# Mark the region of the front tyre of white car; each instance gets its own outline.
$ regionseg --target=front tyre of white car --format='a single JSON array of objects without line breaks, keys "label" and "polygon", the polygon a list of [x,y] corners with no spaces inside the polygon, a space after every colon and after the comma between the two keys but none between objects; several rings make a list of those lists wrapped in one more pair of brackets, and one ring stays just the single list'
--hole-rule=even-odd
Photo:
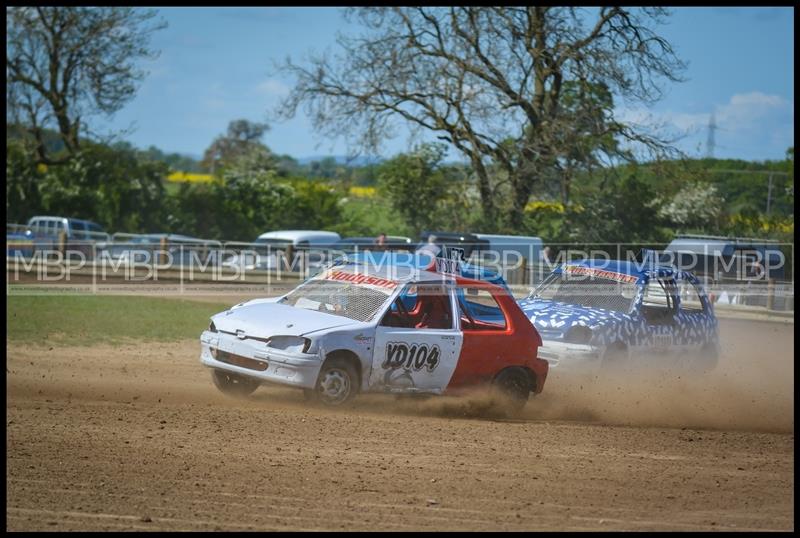
[{"label": "front tyre of white car", "polygon": [[327,406],[339,406],[350,402],[357,393],[359,381],[356,369],[351,361],[343,358],[329,358],[325,363],[320,371],[315,389],[305,392],[307,399],[321,403]]},{"label": "front tyre of white car", "polygon": [[256,380],[214,368],[212,371],[212,379],[216,387],[222,392],[228,395],[241,398],[250,394],[256,390],[259,386],[260,382]]}]

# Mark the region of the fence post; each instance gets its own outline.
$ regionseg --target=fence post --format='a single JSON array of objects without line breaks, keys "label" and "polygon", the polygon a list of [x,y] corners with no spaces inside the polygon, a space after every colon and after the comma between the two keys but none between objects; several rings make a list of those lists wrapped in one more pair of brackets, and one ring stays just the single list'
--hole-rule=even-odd
[{"label": "fence post", "polygon": [[58,242],[58,250],[62,255],[62,256],[66,257],[66,233],[65,231],[61,231],[60,233],[59,231]]},{"label": "fence post", "polygon": [[773,310],[774,305],[775,285],[775,279],[769,279],[767,289],[767,301],[766,306],[767,310]]},{"label": "fence post", "polygon": [[522,264],[520,269],[521,273],[520,285],[524,286],[528,284],[528,269],[527,258],[523,257],[522,260]]},{"label": "fence post", "polygon": [[[284,252],[289,266],[289,272],[293,272],[290,270],[293,268],[294,256],[294,245],[291,243],[286,246],[286,247]],[[277,255],[276,260],[277,262]]]},{"label": "fence post", "polygon": [[158,263],[159,265],[163,265],[164,261],[164,255],[166,251],[167,245],[167,236],[161,237],[159,246]]}]

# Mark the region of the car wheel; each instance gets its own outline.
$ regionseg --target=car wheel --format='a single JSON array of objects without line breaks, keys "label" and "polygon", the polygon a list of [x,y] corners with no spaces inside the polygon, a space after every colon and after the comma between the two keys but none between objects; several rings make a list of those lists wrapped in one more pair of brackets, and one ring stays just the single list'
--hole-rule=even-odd
[{"label": "car wheel", "polygon": [[512,367],[514,368],[506,368],[497,375],[493,382],[493,387],[496,395],[499,396],[499,407],[514,414],[519,413],[528,401],[531,389],[529,376],[526,371],[520,368]]},{"label": "car wheel", "polygon": [[212,371],[212,379],[216,387],[222,392],[230,396],[241,397],[247,396],[256,390],[261,383],[256,380],[221,370],[216,369]]},{"label": "car wheel", "polygon": [[709,371],[714,369],[717,365],[719,361],[719,345],[708,341],[700,350],[700,354],[697,365],[704,371]]},{"label": "car wheel", "polygon": [[358,391],[358,375],[351,361],[339,358],[334,358],[326,361],[321,370],[315,388],[311,394],[306,393],[306,397],[311,396],[313,400],[328,406],[338,406],[351,401]]},{"label": "car wheel", "polygon": [[601,366],[603,370],[611,370],[618,369],[628,364],[629,360],[628,351],[626,346],[619,342],[617,342],[608,346],[603,353],[601,361]]}]

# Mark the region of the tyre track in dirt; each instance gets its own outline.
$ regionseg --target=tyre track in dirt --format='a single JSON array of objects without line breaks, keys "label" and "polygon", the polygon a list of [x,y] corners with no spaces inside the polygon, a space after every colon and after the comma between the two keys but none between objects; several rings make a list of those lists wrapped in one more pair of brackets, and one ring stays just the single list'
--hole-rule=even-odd
[{"label": "tyre track in dirt", "polygon": [[[217,393],[197,359],[198,343],[103,345],[67,349],[44,344],[7,345],[7,530],[604,530],[785,530],[794,528],[793,489],[793,411],[787,415],[784,401],[792,401],[793,356],[784,353],[794,345],[790,326],[770,334],[771,349],[783,355],[755,371],[746,361],[725,362],[709,388],[681,383],[682,394],[703,404],[666,405],[673,394],[672,380],[653,390],[649,404],[639,390],[593,385],[591,390],[578,389],[585,382],[554,373],[541,397],[530,401],[521,420],[500,420],[486,413],[480,399],[399,400],[381,395],[364,395],[351,410],[331,410],[306,406],[299,391],[263,386],[248,400],[234,400]],[[751,355],[759,344],[737,324],[729,355]],[[725,376],[750,382],[722,389]],[[771,390],[774,416],[761,392]],[[723,417],[711,402],[741,418]],[[738,394],[740,402],[726,399],[729,393]],[[749,405],[754,415],[739,410]]]}]

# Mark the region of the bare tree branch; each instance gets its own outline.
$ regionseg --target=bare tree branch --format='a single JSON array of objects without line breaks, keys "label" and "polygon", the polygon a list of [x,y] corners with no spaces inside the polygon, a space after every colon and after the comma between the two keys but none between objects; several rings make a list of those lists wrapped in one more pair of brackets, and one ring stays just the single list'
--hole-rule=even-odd
[{"label": "bare tree branch", "polygon": [[[114,7],[39,7],[7,7],[7,103],[17,121],[28,129],[29,134],[37,141],[37,155],[40,162],[51,164],[65,162],[80,150],[80,137],[88,133],[87,118],[99,114],[110,115],[122,108],[134,95],[145,74],[136,64],[141,58],[154,58],[157,54],[147,47],[151,34],[164,27],[165,23],[153,22],[156,11]],[[65,149],[65,156],[54,157],[42,140],[43,130],[53,128],[57,130]],[[35,108],[29,105],[34,102],[40,103]]]},{"label": "bare tree branch", "polygon": [[[638,145],[658,154],[672,150],[667,140],[615,120],[613,96],[648,102],[660,98],[662,81],[677,82],[685,66],[675,55],[669,43],[651,29],[667,14],[663,9],[606,7],[594,10],[548,7],[467,7],[444,8],[396,7],[350,9],[347,15],[361,21],[366,31],[357,37],[339,36],[340,55],[311,57],[304,68],[288,59],[280,68],[296,78],[296,84],[279,109],[277,119],[292,117],[302,105],[321,136],[344,136],[348,143],[374,152],[392,134],[396,119],[434,134],[464,154],[473,166],[481,196],[483,215],[489,226],[518,228],[531,193],[560,176],[562,197],[568,201],[570,175],[577,169],[591,169],[604,159],[628,159],[633,154],[627,146]],[[499,197],[497,169],[501,171],[512,198],[505,220],[498,209],[509,204]]]}]

